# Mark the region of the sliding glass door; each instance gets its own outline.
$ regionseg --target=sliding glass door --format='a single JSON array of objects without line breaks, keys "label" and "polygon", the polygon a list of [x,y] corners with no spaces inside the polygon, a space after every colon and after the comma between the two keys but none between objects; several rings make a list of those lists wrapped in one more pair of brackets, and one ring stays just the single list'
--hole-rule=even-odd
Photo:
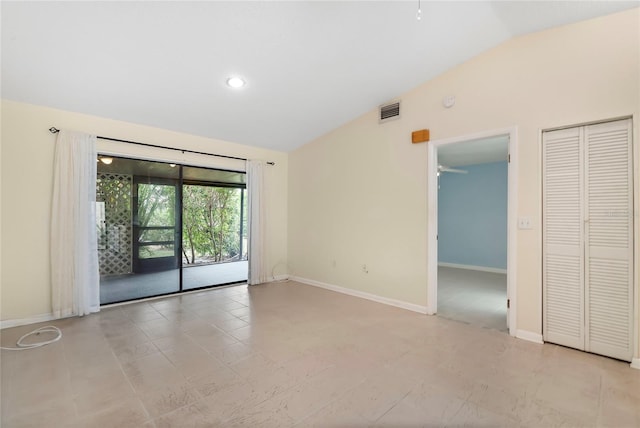
[{"label": "sliding glass door", "polygon": [[246,205],[244,199],[245,191],[244,174],[190,167],[184,167],[182,216],[183,282],[183,289],[199,288],[204,286],[237,282],[247,280],[248,264],[247,260],[245,226],[244,222]]},{"label": "sliding glass door", "polygon": [[248,268],[247,261],[245,198],[245,173],[183,166],[179,165],[114,157],[99,156],[97,184],[97,222],[99,245],[101,304],[113,303],[207,287],[246,281]]}]

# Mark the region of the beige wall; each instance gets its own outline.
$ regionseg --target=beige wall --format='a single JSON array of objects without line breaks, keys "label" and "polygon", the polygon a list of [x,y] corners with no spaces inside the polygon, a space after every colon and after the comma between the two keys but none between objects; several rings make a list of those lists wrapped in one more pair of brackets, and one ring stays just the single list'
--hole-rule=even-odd
[{"label": "beige wall", "polygon": [[[247,158],[275,161],[277,166],[267,168],[266,179],[267,229],[266,233],[267,251],[266,266],[270,276],[272,271],[277,275],[285,273],[287,254],[287,154],[112,120],[9,101],[2,101],[1,214],[1,317],[3,321],[43,316],[51,312],[49,256],[50,209],[52,191],[53,157],[55,136],[48,131],[49,127],[72,129],[97,135]],[[181,161],[191,164],[232,168],[242,168],[244,162],[228,162],[205,156],[184,156],[178,152],[154,149],[147,149],[125,144],[107,143],[98,139],[98,150],[137,157]]]},{"label": "beige wall", "polygon": [[[289,262],[291,273],[296,276],[424,306],[427,302],[427,159],[426,144],[411,145],[411,131],[429,127],[432,140],[461,136],[515,126],[518,130],[518,216],[531,216],[535,226],[532,230],[517,231],[517,329],[540,335],[542,329],[541,232],[540,228],[541,194],[540,133],[543,129],[625,116],[634,115],[636,165],[638,157],[638,125],[640,110],[640,12],[634,10],[524,36],[509,41],[402,95],[402,118],[379,126],[375,110],[291,153],[289,161]],[[457,102],[453,108],[444,109],[442,98],[454,94]],[[362,272],[361,265],[366,263],[369,273]]]}]

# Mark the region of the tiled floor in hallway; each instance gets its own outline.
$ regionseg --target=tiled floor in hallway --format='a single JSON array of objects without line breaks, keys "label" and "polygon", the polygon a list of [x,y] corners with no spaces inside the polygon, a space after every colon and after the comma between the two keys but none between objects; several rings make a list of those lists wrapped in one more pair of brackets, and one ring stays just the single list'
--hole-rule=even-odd
[{"label": "tiled floor in hallway", "polygon": [[[539,345],[512,338],[507,334],[437,317],[427,316],[291,282],[248,287],[238,286],[106,309],[96,315],[53,322],[63,330],[63,340],[42,348],[18,352],[2,351],[2,427],[175,427],[240,426],[263,427],[476,426],[591,426],[640,427],[640,370],[630,369],[629,364],[552,345]],[[2,346],[11,346],[19,336],[37,327],[33,325],[2,330]]]}]

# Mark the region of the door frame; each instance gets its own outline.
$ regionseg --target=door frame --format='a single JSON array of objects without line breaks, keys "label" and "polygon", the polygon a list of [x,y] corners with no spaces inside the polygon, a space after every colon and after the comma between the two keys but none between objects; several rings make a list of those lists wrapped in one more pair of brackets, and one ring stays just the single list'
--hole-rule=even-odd
[{"label": "door frame", "polygon": [[507,298],[510,303],[507,313],[507,322],[510,336],[517,336],[517,299],[516,276],[517,246],[517,208],[518,204],[517,195],[518,158],[517,153],[517,125],[507,128],[497,129],[437,140],[428,143],[427,152],[427,201],[428,205],[427,214],[428,231],[427,244],[428,255],[427,266],[427,313],[433,315],[437,313],[438,263],[438,244],[437,240],[438,230],[438,176],[438,148],[445,145],[464,142],[486,138],[509,135],[508,151],[509,155],[508,176],[507,241]]}]

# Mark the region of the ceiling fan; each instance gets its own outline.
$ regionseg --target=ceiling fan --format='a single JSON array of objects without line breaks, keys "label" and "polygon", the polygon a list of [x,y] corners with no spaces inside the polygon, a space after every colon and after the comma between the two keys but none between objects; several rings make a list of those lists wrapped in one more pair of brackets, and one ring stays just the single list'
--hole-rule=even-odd
[{"label": "ceiling fan", "polygon": [[439,175],[443,172],[448,172],[462,174],[466,174],[469,172],[466,170],[452,168],[442,165],[438,165],[438,170],[437,174]]}]

